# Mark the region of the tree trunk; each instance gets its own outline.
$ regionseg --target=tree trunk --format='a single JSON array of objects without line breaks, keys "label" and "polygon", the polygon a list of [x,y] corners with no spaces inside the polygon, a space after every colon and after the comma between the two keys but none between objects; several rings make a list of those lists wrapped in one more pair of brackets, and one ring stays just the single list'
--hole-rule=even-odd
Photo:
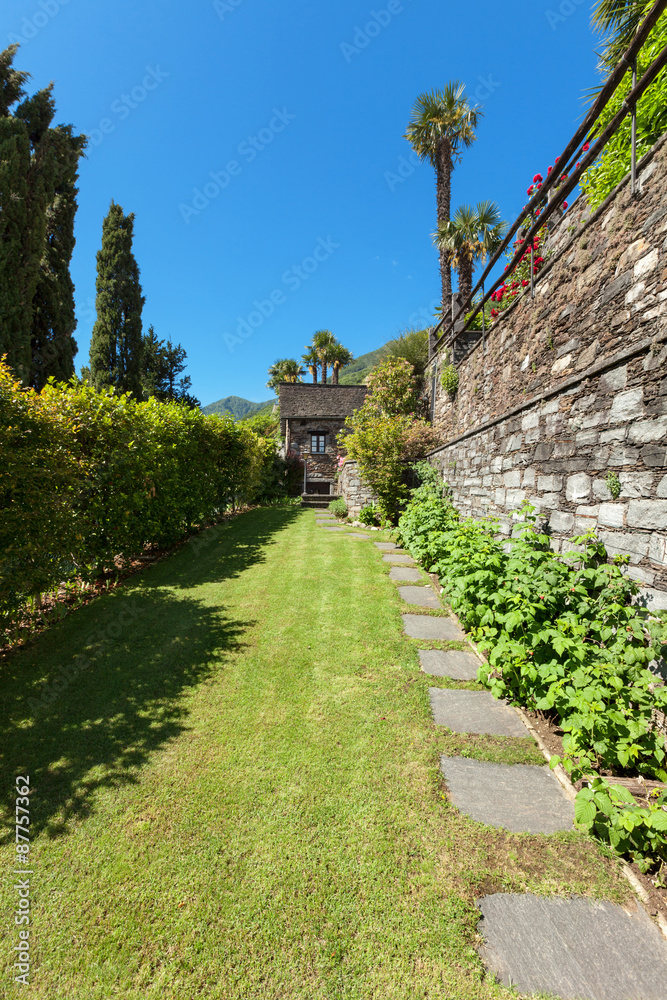
[{"label": "tree trunk", "polygon": [[[460,257],[458,273],[458,278],[460,298],[461,305],[464,305],[471,294],[473,285],[472,283],[473,275],[473,263],[471,257]],[[469,311],[469,305],[467,311]]]},{"label": "tree trunk", "polygon": [[339,368],[334,364],[332,371],[332,382],[335,386],[339,384]]},{"label": "tree trunk", "polygon": [[318,374],[317,367],[313,366],[310,370],[311,372],[313,384],[317,384],[318,378]]},{"label": "tree trunk", "polygon": [[[437,218],[438,224],[450,221],[451,197],[451,177],[452,167],[451,146],[448,138],[444,138],[440,141],[436,154],[436,178]],[[451,266],[445,250],[440,249],[440,263],[442,290],[442,307],[446,325],[451,317],[451,296],[452,292],[451,279]]]},{"label": "tree trunk", "polygon": [[324,359],[321,363],[321,384],[326,384],[328,375],[328,363]]}]

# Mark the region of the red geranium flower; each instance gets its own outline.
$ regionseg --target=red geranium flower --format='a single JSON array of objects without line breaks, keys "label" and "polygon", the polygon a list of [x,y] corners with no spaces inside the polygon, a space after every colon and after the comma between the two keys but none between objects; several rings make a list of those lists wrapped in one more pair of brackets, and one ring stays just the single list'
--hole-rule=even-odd
[{"label": "red geranium flower", "polygon": [[541,174],[538,173],[534,176],[533,181],[534,183],[538,183],[543,181],[543,178]]},{"label": "red geranium flower", "polygon": [[582,152],[586,152],[589,150],[590,146],[590,144],[589,143],[585,143],[582,148]]},{"label": "red geranium flower", "polygon": [[563,209],[567,209],[568,207],[568,203],[567,201],[563,201]]}]

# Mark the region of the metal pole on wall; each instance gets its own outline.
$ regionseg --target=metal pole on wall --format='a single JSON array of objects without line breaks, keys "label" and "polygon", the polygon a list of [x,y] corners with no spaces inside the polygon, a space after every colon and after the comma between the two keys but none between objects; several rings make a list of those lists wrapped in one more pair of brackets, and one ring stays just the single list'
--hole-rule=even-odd
[{"label": "metal pole on wall", "polygon": [[[482,336],[483,354],[485,354],[485,305],[483,303],[482,307]],[[485,293],[484,282],[482,282],[481,297],[482,295],[482,304],[484,301]]]},{"label": "metal pole on wall", "polygon": [[[636,192],[636,158],[637,136],[637,104],[635,100],[632,107],[631,134],[631,141],[632,145],[631,154],[631,194],[634,196]],[[632,88],[635,88],[637,81],[637,61],[635,57],[632,64]]]},{"label": "metal pole on wall", "polygon": [[304,456],[304,474],[303,489],[303,493],[306,494],[307,471],[307,460]]}]

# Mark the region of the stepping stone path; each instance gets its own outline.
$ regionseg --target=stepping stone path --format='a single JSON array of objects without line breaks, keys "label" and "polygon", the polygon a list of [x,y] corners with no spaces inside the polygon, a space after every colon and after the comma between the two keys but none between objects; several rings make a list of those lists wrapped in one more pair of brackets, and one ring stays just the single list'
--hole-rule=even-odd
[{"label": "stepping stone path", "polygon": [[458,627],[453,620],[447,617],[442,617],[408,614],[402,614],[402,618],[406,634],[412,638],[445,641],[461,641],[465,639],[464,633]]},{"label": "stepping stone path", "polygon": [[404,586],[398,588],[401,599],[408,604],[433,609],[440,609],[441,604],[430,586]]},{"label": "stepping stone path", "polygon": [[346,530],[342,527],[338,526],[332,526],[330,527],[325,525],[324,530],[332,532],[343,532]]},{"label": "stepping stone path", "polygon": [[489,692],[432,688],[428,688],[435,724],[449,728],[452,732],[524,737],[528,737],[528,731],[515,711],[508,705],[494,698]]},{"label": "stepping stone path", "polygon": [[380,550],[388,551],[393,550],[403,553],[405,551],[398,548],[394,543],[390,542],[375,542],[374,545]]},{"label": "stepping stone path", "polygon": [[422,671],[433,676],[446,677],[464,681],[476,680],[480,662],[473,654],[458,650],[443,651],[439,650],[419,650],[418,654],[420,659]]},{"label": "stepping stone path", "polygon": [[399,567],[392,567],[389,574],[389,578],[394,581],[401,582],[399,581],[414,583],[421,582],[423,578],[419,570],[407,567]]},{"label": "stepping stone path", "polygon": [[357,532],[348,532],[348,537],[359,538],[364,539],[368,539],[368,535]]},{"label": "stepping stone path", "polygon": [[440,768],[447,784],[450,798],[459,810],[479,822],[514,832],[551,834],[561,830],[573,830],[574,804],[566,797],[557,779],[547,766],[499,764],[443,755],[440,760]]},{"label": "stepping stone path", "polygon": [[480,952],[484,962],[504,984],[515,986],[522,994],[547,993],[568,1000],[663,1000],[667,994],[667,943],[640,905],[631,914],[615,904],[578,898],[568,899],[538,897],[530,894],[494,894],[483,898],[478,904],[483,916],[479,928],[485,940]]},{"label": "stepping stone path", "polygon": [[[485,897],[477,903],[482,914],[479,929],[484,941],[479,954],[487,967],[504,985],[516,987],[521,993],[548,993],[564,1000],[667,1000],[667,942],[638,903],[630,913],[615,904],[580,898],[545,898],[527,894],[496,894]],[[575,807],[548,766],[498,764],[442,755],[439,764],[453,804],[473,820],[510,831],[546,835],[573,829]],[[529,734],[516,712],[487,692],[429,688],[434,722],[459,732],[525,737]],[[419,650],[421,669],[428,674],[462,680],[475,680],[479,663],[473,653],[461,651]],[[405,614],[402,618],[406,635],[417,639],[461,641],[466,637],[451,617]],[[376,543],[384,562],[395,563],[389,578],[398,582],[418,583],[423,579],[410,555],[395,551],[391,543]],[[402,598],[421,602],[429,591],[438,606],[437,599],[429,587],[399,587]]]}]

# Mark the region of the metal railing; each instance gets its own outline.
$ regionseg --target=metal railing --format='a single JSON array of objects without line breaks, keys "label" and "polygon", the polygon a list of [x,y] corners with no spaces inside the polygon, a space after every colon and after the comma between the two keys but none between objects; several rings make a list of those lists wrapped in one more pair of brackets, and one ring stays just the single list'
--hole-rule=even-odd
[{"label": "metal railing", "polygon": [[[667,46],[660,54],[637,82],[637,56],[648,35],[667,6],[667,0],[657,0],[638,29],[632,42],[606,81],[584,120],[568,143],[544,181],[509,229],[502,243],[487,265],[481,277],[466,300],[460,304],[458,312],[451,318],[448,326],[443,330],[446,319],[445,315],[432,330],[430,339],[442,330],[433,344],[432,357],[444,346],[451,346],[460,335],[472,329],[471,325],[477,315],[482,311],[482,331],[474,327],[474,332],[481,332],[483,342],[485,337],[485,320],[484,307],[498,287],[506,281],[529,247],[531,251],[531,298],[534,294],[533,265],[534,238],[575,187],[582,175],[599,155],[628,114],[632,114],[631,191],[634,196],[636,189],[636,103],[667,62]],[[604,109],[622,82],[628,70],[632,71],[632,86],[620,109],[596,139],[590,138],[592,128],[598,121]],[[529,218],[530,225],[523,235],[522,242],[504,272],[486,291],[485,282],[513,238]],[[481,296],[472,313],[465,319],[479,291]],[[536,209],[542,206],[545,196],[549,199],[536,217]],[[564,175],[568,177],[556,188],[557,181]],[[587,140],[590,148],[584,151]]]}]

